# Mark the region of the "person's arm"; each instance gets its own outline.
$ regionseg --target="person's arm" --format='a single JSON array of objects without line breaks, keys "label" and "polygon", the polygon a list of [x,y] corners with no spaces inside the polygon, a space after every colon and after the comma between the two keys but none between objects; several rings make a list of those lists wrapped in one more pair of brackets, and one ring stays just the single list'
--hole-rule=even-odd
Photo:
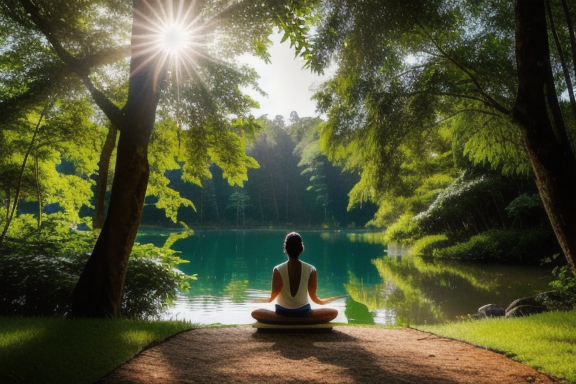
[{"label": "person's arm", "polygon": [[322,305],[327,304],[336,299],[344,297],[342,296],[335,296],[324,299],[319,298],[317,295],[317,273],[315,269],[311,274],[309,279],[308,286],[308,292],[312,301],[313,301],[318,304]]},{"label": "person's arm", "polygon": [[270,298],[268,299],[257,300],[257,302],[268,303],[272,302],[280,293],[281,292],[283,287],[283,283],[281,275],[279,271],[278,271],[275,267],[273,271],[272,284]]}]

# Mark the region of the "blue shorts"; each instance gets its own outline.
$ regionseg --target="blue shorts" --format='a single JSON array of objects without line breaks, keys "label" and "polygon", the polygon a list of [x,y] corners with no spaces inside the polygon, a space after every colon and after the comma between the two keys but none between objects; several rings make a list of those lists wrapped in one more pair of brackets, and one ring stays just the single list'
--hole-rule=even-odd
[{"label": "blue shorts", "polygon": [[275,305],[276,309],[275,313],[281,316],[294,317],[301,317],[310,316],[311,312],[311,308],[310,304],[306,304],[300,307],[292,309],[293,308],[286,308],[277,304]]}]

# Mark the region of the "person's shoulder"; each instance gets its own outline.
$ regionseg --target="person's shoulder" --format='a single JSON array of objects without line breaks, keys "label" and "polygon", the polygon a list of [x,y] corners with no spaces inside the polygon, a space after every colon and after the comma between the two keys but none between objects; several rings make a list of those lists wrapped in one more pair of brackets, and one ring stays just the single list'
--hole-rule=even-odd
[{"label": "person's shoulder", "polygon": [[316,268],[311,264],[307,263],[303,261],[301,261],[302,264],[308,268],[311,272],[316,270]]},{"label": "person's shoulder", "polygon": [[286,262],[284,262],[275,266],[274,269],[276,269],[280,271],[281,269],[286,268],[287,264],[287,260]]}]

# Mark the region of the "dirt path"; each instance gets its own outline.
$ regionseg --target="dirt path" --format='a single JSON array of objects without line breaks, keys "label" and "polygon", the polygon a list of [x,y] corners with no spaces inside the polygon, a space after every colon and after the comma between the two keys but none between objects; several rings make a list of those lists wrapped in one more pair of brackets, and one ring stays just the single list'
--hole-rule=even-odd
[{"label": "dirt path", "polygon": [[488,383],[492,384],[531,383],[559,383],[556,380],[498,354],[463,343],[411,329],[385,329],[365,327],[335,327],[331,333],[315,334],[292,333],[288,334],[261,333],[250,327],[198,329],[180,334],[161,344],[144,351],[99,382],[103,384],[146,383],[326,383],[334,384],[347,383],[412,383],[416,384],[439,383]]}]

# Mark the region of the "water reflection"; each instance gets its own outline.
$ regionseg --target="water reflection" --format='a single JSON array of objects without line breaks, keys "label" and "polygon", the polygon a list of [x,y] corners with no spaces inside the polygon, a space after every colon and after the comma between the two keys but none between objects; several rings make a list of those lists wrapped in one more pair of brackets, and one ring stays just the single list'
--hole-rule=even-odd
[{"label": "water reflection", "polygon": [[426,260],[421,257],[406,255],[386,256],[371,261],[382,279],[382,285],[366,286],[352,275],[346,288],[352,298],[356,301],[365,305],[371,311],[376,313],[384,309],[392,310],[393,315],[386,314],[388,319],[393,319],[396,324],[414,324],[435,323],[447,320],[453,320],[459,316],[475,313],[479,307],[485,304],[498,304],[504,307],[517,298],[536,293],[548,289],[548,278],[546,273],[536,268],[510,266],[490,264],[477,264],[438,260]]},{"label": "water reflection", "polygon": [[[337,300],[329,305],[339,311],[338,322],[362,324],[408,324],[437,322],[476,312],[478,307],[491,303],[506,307],[513,299],[549,289],[547,273],[537,268],[479,264],[431,260],[408,255],[406,249],[393,245],[385,246],[381,234],[373,232],[349,231],[301,231],[306,249],[300,258],[318,267],[319,296],[347,295],[346,299]],[[162,246],[167,238],[173,242],[172,248],[181,252],[180,256],[190,262],[180,266],[186,274],[197,274],[198,280],[192,282],[190,293],[179,295],[174,306],[166,313],[165,318],[185,319],[194,323],[251,324],[251,311],[264,305],[253,302],[269,296],[272,268],[286,259],[281,250],[286,230],[254,230],[216,231],[198,231],[192,236],[169,236],[171,232],[141,232],[137,240],[142,243],[150,242]]]}]

